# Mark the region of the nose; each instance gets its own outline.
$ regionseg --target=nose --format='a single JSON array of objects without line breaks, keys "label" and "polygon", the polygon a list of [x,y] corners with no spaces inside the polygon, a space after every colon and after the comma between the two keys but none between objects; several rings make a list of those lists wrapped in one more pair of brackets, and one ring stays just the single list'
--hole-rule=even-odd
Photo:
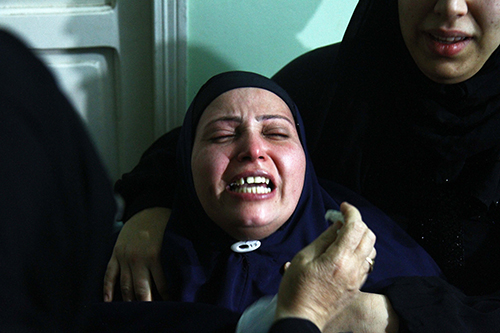
[{"label": "nose", "polygon": [[240,137],[237,157],[238,161],[247,161],[266,160],[266,146],[265,141],[259,133],[247,132]]},{"label": "nose", "polygon": [[468,6],[467,2],[470,0],[438,0],[434,8],[434,12],[439,15],[441,15],[452,18],[455,17],[460,17],[465,16],[468,12]]}]

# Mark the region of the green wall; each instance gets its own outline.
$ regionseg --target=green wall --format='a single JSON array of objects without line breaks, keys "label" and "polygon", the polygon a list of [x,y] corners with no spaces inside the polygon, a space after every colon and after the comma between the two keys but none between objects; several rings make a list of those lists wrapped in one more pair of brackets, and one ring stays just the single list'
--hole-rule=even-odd
[{"label": "green wall", "polygon": [[190,102],[199,88],[209,77],[220,72],[234,69],[253,71],[270,76],[295,57],[317,47],[340,41],[358,0],[187,0],[188,68],[188,102]]}]

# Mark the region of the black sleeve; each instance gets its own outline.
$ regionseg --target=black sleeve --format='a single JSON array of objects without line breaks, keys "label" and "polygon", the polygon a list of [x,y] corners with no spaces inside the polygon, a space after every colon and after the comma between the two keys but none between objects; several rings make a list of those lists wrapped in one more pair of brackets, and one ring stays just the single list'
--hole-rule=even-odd
[{"label": "black sleeve", "polygon": [[[122,176],[115,186],[115,191],[121,195],[125,201],[125,209],[123,221],[127,220],[136,213],[144,209],[152,207],[172,207],[176,184],[176,163],[175,159],[177,142],[180,128],[176,128],[158,139],[143,155],[138,165],[130,172]],[[309,147],[319,138],[319,129],[326,112],[320,111],[324,109],[324,105],[320,105],[326,100],[321,95],[330,91],[331,69],[338,50],[339,44],[334,44],[308,52],[288,64],[273,77],[291,96],[297,104],[305,123]]]},{"label": "black sleeve", "polygon": [[311,333],[320,333],[320,329],[309,320],[294,318],[286,318],[275,322],[269,331],[269,333]]},{"label": "black sleeve", "polygon": [[486,333],[500,332],[500,292],[485,296],[466,296],[460,290],[439,278],[409,277],[399,279],[384,292],[388,297],[400,320],[400,332],[423,332],[427,333],[434,332],[440,333],[465,332],[477,332]]},{"label": "black sleeve", "polygon": [[304,122],[308,148],[310,152],[313,152],[321,133],[323,124],[330,109],[331,96],[336,84],[335,80],[334,67],[335,60],[339,51],[340,42],[316,49],[306,53],[293,60],[272,77],[274,80],[287,91],[297,105]]},{"label": "black sleeve", "polygon": [[126,203],[124,213],[122,220],[126,221],[135,214],[144,209],[152,207],[172,207],[176,184],[176,148],[180,130],[180,126],[165,134],[156,141],[145,151],[136,167],[130,172],[125,174],[115,183],[115,191],[122,196]]},{"label": "black sleeve", "polygon": [[90,303],[102,300],[102,279],[110,255],[112,226],[115,213],[115,205],[111,183],[80,117],[60,90],[48,69],[32,53],[26,46],[5,31],[0,30],[0,152],[1,160],[0,166],[0,291],[0,332],[66,332],[85,331],[86,309]]}]

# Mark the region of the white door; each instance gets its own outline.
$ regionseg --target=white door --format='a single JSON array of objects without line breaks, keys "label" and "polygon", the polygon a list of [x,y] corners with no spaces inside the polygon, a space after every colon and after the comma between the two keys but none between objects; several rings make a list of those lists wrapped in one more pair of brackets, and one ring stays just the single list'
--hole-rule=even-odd
[{"label": "white door", "polygon": [[123,173],[129,171],[137,162],[141,154],[154,140],[155,136],[154,51],[153,3],[151,1],[133,0],[0,0],[0,26],[13,32],[26,42],[45,62],[53,71],[61,86],[85,121],[111,176],[115,180]]}]

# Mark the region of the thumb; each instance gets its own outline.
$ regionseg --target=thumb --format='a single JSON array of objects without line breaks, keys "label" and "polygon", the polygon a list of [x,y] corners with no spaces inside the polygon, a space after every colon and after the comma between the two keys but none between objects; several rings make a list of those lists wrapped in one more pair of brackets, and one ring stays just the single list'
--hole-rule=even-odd
[{"label": "thumb", "polygon": [[337,237],[338,231],[342,226],[342,222],[336,222],[328,228],[315,240],[301,251],[304,259],[311,261],[321,256],[335,241]]}]

